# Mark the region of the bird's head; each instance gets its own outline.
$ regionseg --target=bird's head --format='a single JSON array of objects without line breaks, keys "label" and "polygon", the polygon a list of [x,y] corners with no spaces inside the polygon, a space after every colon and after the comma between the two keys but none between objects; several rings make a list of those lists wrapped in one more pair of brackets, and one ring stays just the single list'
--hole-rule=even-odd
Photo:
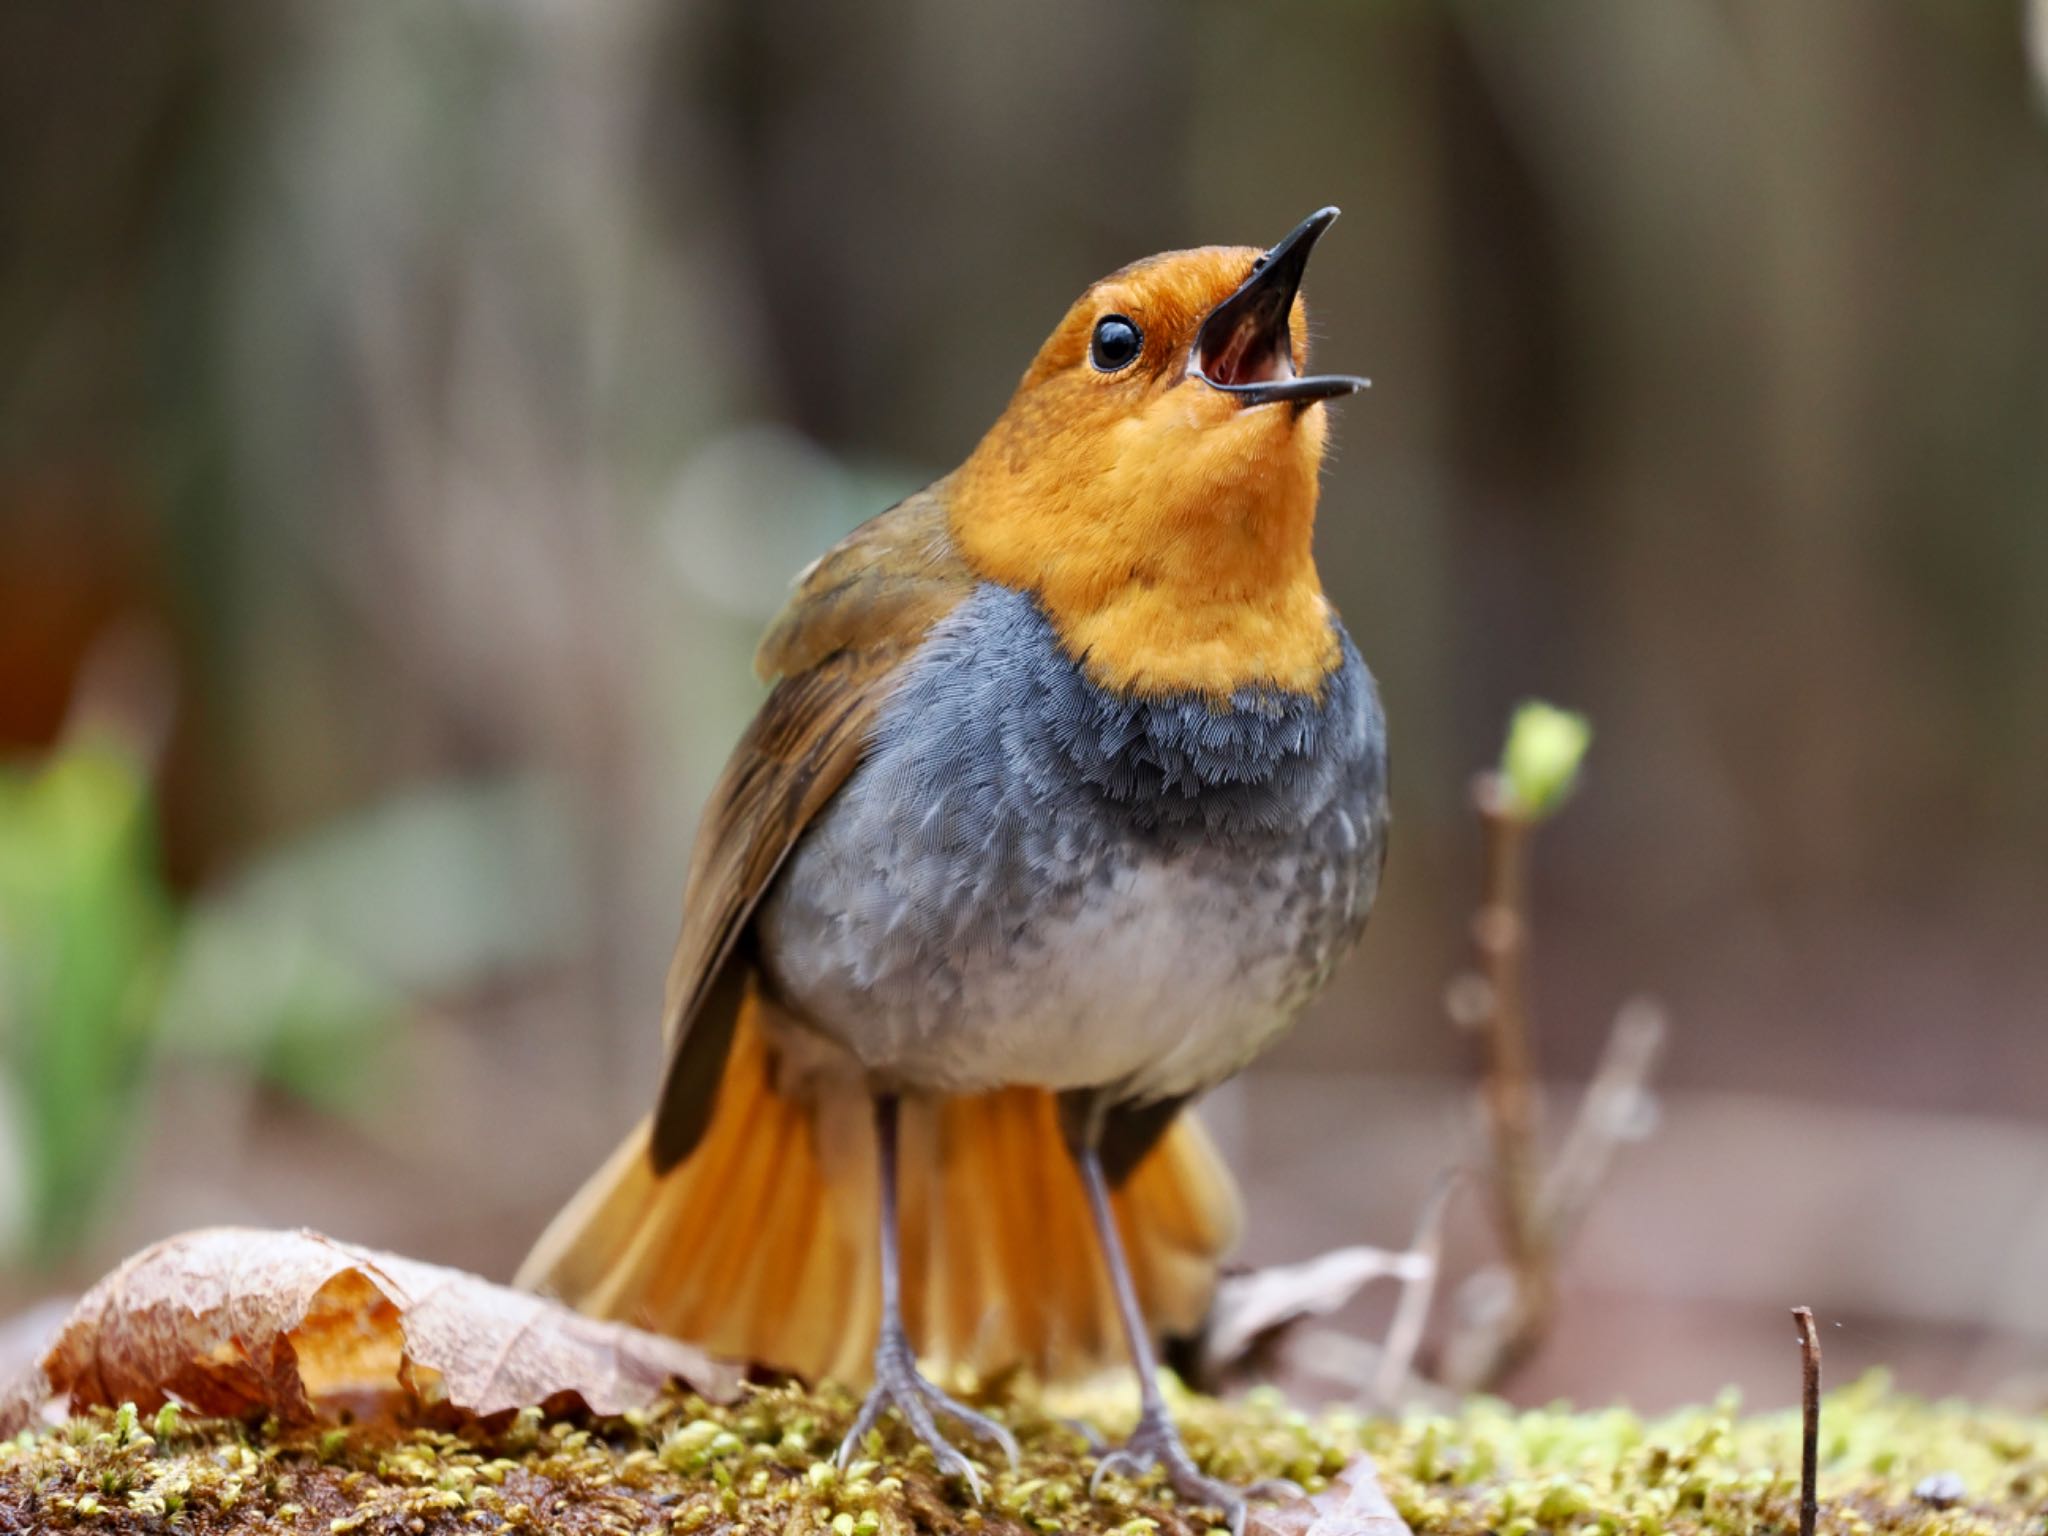
[{"label": "bird's head", "polygon": [[1200,693],[1220,700],[1249,685],[1315,693],[1338,659],[1338,644],[1313,563],[1311,541],[1328,401],[1366,386],[1362,378],[1307,373],[1307,316],[1298,292],[1310,250],[1338,213],[1331,207],[1314,214],[1271,250],[1217,247],[1160,255],[1129,266],[1091,286],[1044,343],[1002,416],[949,484],[955,542],[979,575],[1035,594],[1072,656],[1106,687],[1143,694]]}]

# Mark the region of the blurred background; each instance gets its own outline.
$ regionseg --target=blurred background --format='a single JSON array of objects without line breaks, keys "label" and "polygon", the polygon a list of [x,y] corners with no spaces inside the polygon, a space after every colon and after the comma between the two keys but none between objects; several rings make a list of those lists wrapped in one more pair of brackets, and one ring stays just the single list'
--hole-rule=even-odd
[{"label": "blurred background", "polygon": [[[1919,1391],[2001,1391],[2048,1359],[2048,123],[2017,4],[1485,3],[749,4],[27,0],[0,17],[0,1312],[78,1287],[142,1242],[204,1222],[304,1225],[499,1276],[643,1106],[694,813],[758,694],[748,656],[789,575],[846,529],[962,458],[1074,294],[1134,256],[1186,244],[1270,242],[1324,202],[1347,210],[1310,276],[1322,362],[1376,380],[1339,414],[1319,533],[1325,578],[1385,690],[1397,758],[1398,833],[1374,931],[1310,1021],[1212,1109],[1250,1190],[1249,1262],[1404,1240],[1431,1179],[1467,1145],[1476,1047],[1445,1020],[1443,987],[1467,962],[1480,847],[1466,793],[1516,700],[1538,694],[1589,712],[1598,731],[1579,798],[1539,839],[1535,881],[1537,1045],[1565,1109],[1628,996],[1655,996],[1673,1020],[1654,1135],[1625,1149],[1566,1266],[1560,1326],[1509,1392],[1662,1406],[1736,1382],[1765,1404],[1796,1393],[1788,1305],[1820,1308],[1836,1375],[1883,1362]],[[1484,1222],[1463,1215],[1453,1268],[1487,1254]]]}]

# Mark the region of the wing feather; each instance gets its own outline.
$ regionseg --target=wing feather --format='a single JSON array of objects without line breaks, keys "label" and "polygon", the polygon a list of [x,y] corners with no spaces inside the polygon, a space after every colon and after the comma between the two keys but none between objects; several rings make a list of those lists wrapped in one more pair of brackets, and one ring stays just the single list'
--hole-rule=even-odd
[{"label": "wing feather", "polygon": [[747,942],[752,916],[792,848],[860,761],[881,703],[901,666],[974,584],[947,534],[942,482],[862,525],[799,577],[793,595],[761,644],[756,668],[775,685],[728,762],[702,817],[685,892],[683,925],[668,975],[664,1023],[672,1046],[652,1133],[656,1168],[666,1169],[689,1155],[704,1131],[753,963]]}]

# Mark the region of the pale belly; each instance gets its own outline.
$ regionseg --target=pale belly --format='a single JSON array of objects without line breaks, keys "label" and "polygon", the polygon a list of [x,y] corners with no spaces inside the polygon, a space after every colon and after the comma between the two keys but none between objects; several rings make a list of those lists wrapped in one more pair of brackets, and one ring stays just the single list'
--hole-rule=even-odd
[{"label": "pale belly", "polygon": [[[772,902],[762,927],[770,974],[797,1011],[880,1083],[916,1090],[966,1092],[1024,1083],[1059,1090],[1112,1086],[1125,1098],[1145,1100],[1196,1092],[1230,1076],[1273,1041],[1321,985],[1369,897],[1355,874],[1302,883],[1300,856],[1281,856],[1256,869],[1201,856],[1174,858],[1117,855],[1075,879],[1047,881],[992,924],[969,920],[941,946],[905,945],[905,931],[931,923],[818,921],[826,906],[803,898]],[[800,866],[792,891],[808,883]],[[898,890],[888,904],[916,898]]]}]

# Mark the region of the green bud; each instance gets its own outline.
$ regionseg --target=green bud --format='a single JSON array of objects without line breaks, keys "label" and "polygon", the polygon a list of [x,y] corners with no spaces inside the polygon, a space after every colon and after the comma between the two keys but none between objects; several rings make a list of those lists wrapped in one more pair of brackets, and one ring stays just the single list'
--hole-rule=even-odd
[{"label": "green bud", "polygon": [[1572,794],[1593,731],[1586,717],[1536,700],[1520,704],[1511,721],[1501,767],[1502,778],[1514,807],[1531,820],[1553,815]]}]

